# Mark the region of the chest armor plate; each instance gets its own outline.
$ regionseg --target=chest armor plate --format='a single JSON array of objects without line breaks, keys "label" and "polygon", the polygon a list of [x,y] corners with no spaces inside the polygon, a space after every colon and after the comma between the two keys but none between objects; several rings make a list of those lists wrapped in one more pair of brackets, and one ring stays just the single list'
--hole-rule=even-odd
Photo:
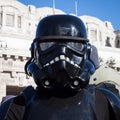
[{"label": "chest armor plate", "polygon": [[96,119],[94,112],[94,104],[93,100],[94,100],[93,96],[89,95],[89,93],[85,94],[82,94],[86,91],[80,91],[78,95],[77,93],[76,95],[71,97],[63,98],[52,97],[48,99],[36,99],[34,103],[32,104],[29,115],[27,120],[96,120],[95,117]]}]

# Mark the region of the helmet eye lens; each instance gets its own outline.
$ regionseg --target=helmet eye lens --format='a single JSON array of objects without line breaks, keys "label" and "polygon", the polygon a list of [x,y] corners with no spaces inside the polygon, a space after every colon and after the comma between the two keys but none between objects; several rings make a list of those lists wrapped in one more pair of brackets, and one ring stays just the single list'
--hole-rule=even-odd
[{"label": "helmet eye lens", "polygon": [[43,51],[44,51],[49,48],[55,44],[55,42],[41,42],[40,41],[39,46],[42,52]]},{"label": "helmet eye lens", "polygon": [[83,51],[86,45],[87,44],[85,44],[78,42],[69,42],[68,45],[73,48],[80,51]]},{"label": "helmet eye lens", "polygon": [[78,42],[74,42],[70,41],[72,42],[39,42],[39,46],[42,52],[43,51],[44,51],[56,44],[59,44],[57,45],[61,44],[65,45],[69,47],[71,47],[77,50],[82,51],[83,51],[86,46],[86,44],[84,43]]}]

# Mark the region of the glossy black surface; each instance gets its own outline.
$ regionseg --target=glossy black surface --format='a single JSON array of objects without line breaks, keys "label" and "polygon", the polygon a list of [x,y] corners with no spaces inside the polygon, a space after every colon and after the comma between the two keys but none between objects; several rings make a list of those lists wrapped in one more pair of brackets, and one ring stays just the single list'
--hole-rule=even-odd
[{"label": "glossy black surface", "polygon": [[36,33],[36,38],[40,38],[42,36],[65,36],[78,37],[87,38],[86,30],[84,25],[82,21],[77,17],[69,15],[52,15],[54,16],[49,16],[41,20],[38,25]]},{"label": "glossy black surface", "polygon": [[[74,90],[81,88],[83,88],[89,83],[90,75],[94,73],[95,69],[95,67],[93,63],[89,58],[91,49],[91,45],[88,43],[85,26],[84,25],[80,18],[70,15],[52,15],[44,18],[39,22],[36,32],[36,36],[33,42],[31,52],[31,60],[33,60],[33,62],[29,63],[26,67],[28,72],[34,79],[37,85],[40,86],[44,87],[46,89],[53,89],[57,87],[69,87]],[[48,43],[52,43],[51,44],[48,48]],[[81,50],[81,46],[85,46],[82,48]],[[78,44],[77,46],[76,48],[76,44]]]},{"label": "glossy black surface", "polygon": [[[34,120],[32,119],[39,120],[42,118],[44,120],[96,120],[95,109],[95,103],[93,102],[94,100],[94,96],[86,90],[81,90],[76,94],[72,96],[73,95],[66,97],[60,97],[59,95],[46,98],[40,98],[36,99],[36,101],[32,104],[28,119],[29,120]],[[65,94],[64,92],[63,94]],[[86,96],[85,94],[86,92]]]}]

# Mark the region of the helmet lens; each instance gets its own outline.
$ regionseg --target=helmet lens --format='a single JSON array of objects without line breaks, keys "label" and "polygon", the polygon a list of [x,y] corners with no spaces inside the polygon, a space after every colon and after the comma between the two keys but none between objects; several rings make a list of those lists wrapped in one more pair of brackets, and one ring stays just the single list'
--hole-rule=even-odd
[{"label": "helmet lens", "polygon": [[81,43],[79,42],[80,43],[76,42],[69,42],[68,45],[73,48],[80,51],[83,51],[86,45],[86,44]]},{"label": "helmet lens", "polygon": [[86,44],[85,43],[75,42],[62,42],[64,43],[60,42],[39,42],[39,46],[42,52],[43,51],[44,51],[55,45],[55,44],[60,45],[65,45],[69,47],[73,47],[71,48],[81,51],[83,51],[86,46]]},{"label": "helmet lens", "polygon": [[54,42],[41,42],[40,44],[39,42],[39,46],[42,52],[43,51],[44,51],[49,48],[55,44]]}]

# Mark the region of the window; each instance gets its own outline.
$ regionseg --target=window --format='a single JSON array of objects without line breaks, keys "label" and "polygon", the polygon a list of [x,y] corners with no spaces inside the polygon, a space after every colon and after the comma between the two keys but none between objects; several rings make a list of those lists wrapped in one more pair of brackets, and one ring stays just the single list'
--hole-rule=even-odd
[{"label": "window", "polygon": [[12,26],[14,26],[14,15],[10,14],[6,14],[6,26],[14,27]]},{"label": "window", "polygon": [[97,31],[95,30],[91,30],[90,34],[91,32],[91,35],[90,36],[92,41],[96,41],[97,39]]},{"label": "window", "polygon": [[102,34],[100,30],[99,35],[99,40],[102,41]]},{"label": "window", "polygon": [[105,42],[105,46],[110,47],[111,47],[110,38],[111,37],[107,37]]},{"label": "window", "polygon": [[108,27],[108,23],[106,21],[105,23],[106,27]]},{"label": "window", "polygon": [[21,16],[18,16],[17,22],[18,24],[18,28],[21,28]]},{"label": "window", "polygon": [[2,13],[0,13],[0,25],[2,25]]}]

